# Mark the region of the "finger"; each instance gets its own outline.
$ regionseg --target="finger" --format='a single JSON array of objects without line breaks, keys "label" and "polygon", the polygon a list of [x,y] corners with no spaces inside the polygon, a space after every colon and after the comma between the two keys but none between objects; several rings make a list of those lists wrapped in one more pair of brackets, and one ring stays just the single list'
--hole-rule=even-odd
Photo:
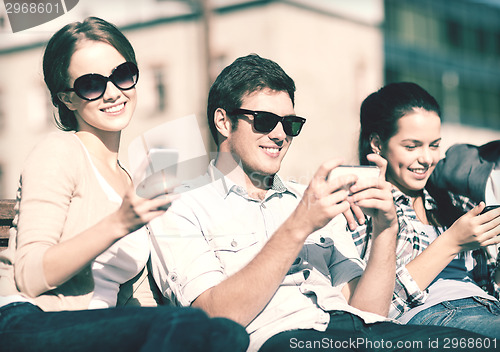
[{"label": "finger", "polygon": [[376,199],[380,200],[391,201],[392,203],[392,198],[388,198],[388,193],[384,190],[383,190],[371,187],[373,188],[368,188],[358,191],[350,196],[350,201],[354,204],[356,204],[363,200],[370,199]]},{"label": "finger", "polygon": [[385,180],[385,177],[387,169],[387,160],[385,159],[381,156],[373,153],[374,154],[368,154],[367,156],[367,160],[372,162],[379,167],[380,171],[380,175],[379,177],[383,180]]},{"label": "finger", "polygon": [[357,205],[355,204],[351,204],[351,209],[353,212],[358,221],[359,224],[362,225],[365,223],[365,215],[361,208]]},{"label": "finger", "polygon": [[174,201],[180,197],[180,194],[165,194],[157,197],[151,200],[147,201],[149,208],[150,209],[156,209],[163,208],[167,205],[169,205]]},{"label": "finger", "polygon": [[485,207],[485,204],[482,200],[481,202],[461,217],[473,217],[477,219],[478,219],[478,223],[482,223],[486,222],[485,217],[479,216],[482,211],[483,211]]},{"label": "finger", "polygon": [[346,200],[343,201],[335,204],[329,207],[328,210],[329,217],[333,219],[336,216],[345,212],[349,209],[350,206],[348,201]]},{"label": "finger", "polygon": [[331,159],[323,163],[318,169],[313,177],[313,179],[317,180],[318,181],[322,181],[326,180],[331,170],[342,164],[343,160],[344,159],[335,158],[337,159]]},{"label": "finger", "polygon": [[484,241],[481,245],[481,247],[486,247],[491,245],[495,245],[500,243],[500,238],[498,235],[488,240]]},{"label": "finger", "polygon": [[379,178],[370,177],[366,177],[356,181],[356,183],[349,188],[349,189],[353,195],[361,191],[371,188],[378,188],[381,182]]},{"label": "finger", "polygon": [[378,210],[384,212],[384,213],[389,211],[393,205],[393,203],[390,203],[384,200],[376,199],[372,198],[370,199],[366,199],[356,202],[356,205],[369,214],[370,214],[370,210]]},{"label": "finger", "polygon": [[338,204],[344,201],[347,201],[348,193],[348,191],[342,189],[332,193],[326,195],[319,199],[320,203],[321,201],[323,205],[329,206],[333,205]]},{"label": "finger", "polygon": [[[500,208],[498,208],[489,211],[483,214],[480,214],[480,217],[486,221],[490,221],[496,218],[500,217]],[[480,211],[482,212],[484,209],[484,208]]]},{"label": "finger", "polygon": [[358,226],[356,220],[352,211],[351,212],[351,207],[344,212],[343,213],[344,216],[347,222],[348,226],[351,231],[354,231],[357,227]]},{"label": "finger", "polygon": [[348,190],[358,181],[358,177],[355,175],[344,175],[336,177],[330,178],[327,181],[328,186],[326,192],[331,193],[335,192],[339,190]]},{"label": "finger", "polygon": [[480,231],[481,231],[485,234],[490,233],[493,235],[499,235],[500,233],[500,217],[496,218],[492,220],[487,222],[480,225]]}]

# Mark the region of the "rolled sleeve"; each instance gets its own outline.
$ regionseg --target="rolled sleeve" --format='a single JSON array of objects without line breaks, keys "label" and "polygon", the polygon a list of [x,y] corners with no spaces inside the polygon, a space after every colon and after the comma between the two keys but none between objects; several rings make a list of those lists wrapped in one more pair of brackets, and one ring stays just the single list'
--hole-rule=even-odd
[{"label": "rolled sleeve", "polygon": [[350,232],[346,231],[346,223],[343,217],[339,216],[331,221],[328,226],[333,234],[333,239],[335,246],[335,250],[333,251],[331,263],[329,268],[332,279],[332,285],[341,288],[347,283],[353,279],[362,275],[366,266],[365,262],[360,257],[357,249]]},{"label": "rolled sleeve", "polygon": [[400,316],[409,309],[424,303],[428,296],[427,290],[421,290],[404,265],[396,269],[396,276],[395,287],[389,317],[396,318]]}]

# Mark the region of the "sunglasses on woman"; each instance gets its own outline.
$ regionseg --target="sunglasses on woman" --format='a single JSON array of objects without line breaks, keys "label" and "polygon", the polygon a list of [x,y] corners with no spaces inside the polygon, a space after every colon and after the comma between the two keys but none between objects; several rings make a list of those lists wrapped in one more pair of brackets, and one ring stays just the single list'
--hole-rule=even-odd
[{"label": "sunglasses on woman", "polygon": [[282,123],[284,132],[288,135],[293,137],[297,136],[300,132],[304,123],[305,123],[307,119],[293,115],[285,116],[283,117],[270,112],[262,111],[256,111],[244,109],[236,109],[228,114],[233,116],[244,115],[253,115],[253,125],[255,130],[259,132],[267,133],[272,131],[280,121]]},{"label": "sunglasses on woman", "polygon": [[114,68],[110,76],[106,77],[102,75],[93,73],[81,76],[75,80],[73,88],[66,89],[65,91],[73,91],[81,98],[88,101],[93,101],[101,98],[104,94],[107,86],[107,82],[111,81],[115,86],[121,90],[128,90],[134,88],[138,80],[139,72],[137,66],[131,62],[125,62]]}]

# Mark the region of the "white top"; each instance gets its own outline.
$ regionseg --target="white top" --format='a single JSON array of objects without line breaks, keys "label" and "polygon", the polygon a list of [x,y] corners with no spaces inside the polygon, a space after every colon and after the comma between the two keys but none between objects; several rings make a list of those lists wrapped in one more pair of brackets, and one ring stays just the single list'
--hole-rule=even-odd
[{"label": "white top", "polygon": [[[93,309],[109,308],[116,306],[118,292],[121,285],[136,276],[145,266],[149,258],[150,252],[150,243],[147,229],[144,226],[134,232],[122,238],[97,257],[92,264],[92,273],[95,286],[93,295],[88,308]],[[99,172],[93,163],[86,148],[84,147],[95,174],[104,192],[111,202],[115,202],[121,205],[122,199],[118,194]]]},{"label": "white top", "polygon": [[493,205],[500,204],[500,162],[495,169],[491,172],[490,176],[487,181],[485,192],[485,201],[486,205]]}]

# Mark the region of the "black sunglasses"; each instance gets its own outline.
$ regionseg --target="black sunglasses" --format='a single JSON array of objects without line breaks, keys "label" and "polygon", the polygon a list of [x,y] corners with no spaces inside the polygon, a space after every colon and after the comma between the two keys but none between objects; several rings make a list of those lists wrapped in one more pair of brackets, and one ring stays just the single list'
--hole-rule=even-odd
[{"label": "black sunglasses", "polygon": [[81,76],[75,80],[73,88],[66,89],[65,91],[73,91],[81,98],[88,101],[93,101],[101,98],[104,94],[107,86],[107,82],[110,81],[118,88],[122,90],[128,90],[133,88],[137,84],[139,73],[137,66],[131,62],[125,62],[114,68],[110,76],[106,77],[99,74],[92,73]]},{"label": "black sunglasses", "polygon": [[280,122],[282,123],[284,132],[288,135],[293,137],[297,136],[300,132],[307,119],[293,115],[286,116],[282,117],[273,113],[264,111],[255,111],[244,109],[237,109],[230,112],[229,115],[235,116],[240,115],[244,115],[249,114],[254,116],[253,125],[256,131],[266,133],[271,132],[276,126]]}]

